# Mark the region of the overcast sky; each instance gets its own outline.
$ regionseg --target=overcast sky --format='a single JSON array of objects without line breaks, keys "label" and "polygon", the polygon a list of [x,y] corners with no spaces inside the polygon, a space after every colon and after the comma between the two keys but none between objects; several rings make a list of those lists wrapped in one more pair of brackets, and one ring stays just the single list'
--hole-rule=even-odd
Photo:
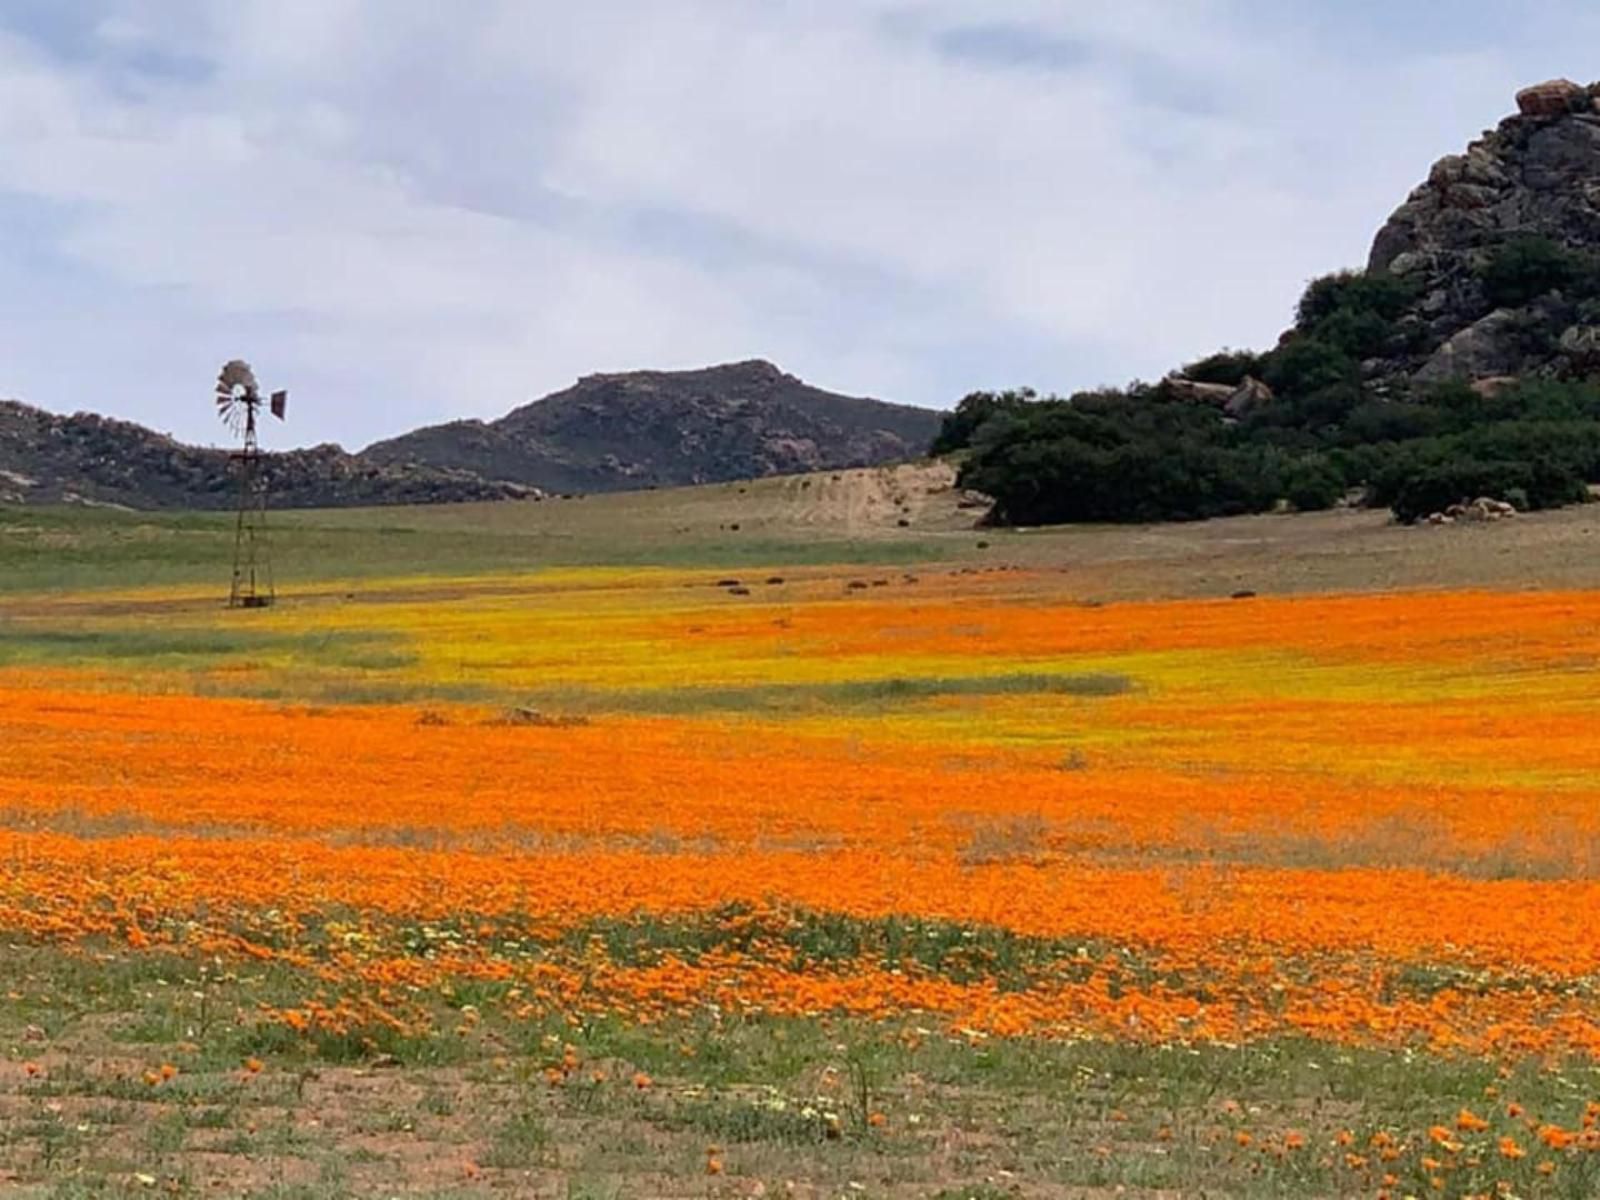
[{"label": "overcast sky", "polygon": [[1517,86],[1555,75],[1591,78],[1600,17],[1590,0],[1413,0],[401,0],[0,0],[0,393],[60,411],[92,408],[205,442],[219,439],[207,396],[221,360],[247,356],[267,386],[292,388],[291,425],[268,444],[337,440],[354,447],[424,422],[500,413],[591,372],[763,358],[830,389],[944,408],[972,388],[1028,384],[1057,391],[1150,377],[1221,345],[1270,344],[1310,276],[1363,261],[1375,229],[1431,164],[1510,111]]}]

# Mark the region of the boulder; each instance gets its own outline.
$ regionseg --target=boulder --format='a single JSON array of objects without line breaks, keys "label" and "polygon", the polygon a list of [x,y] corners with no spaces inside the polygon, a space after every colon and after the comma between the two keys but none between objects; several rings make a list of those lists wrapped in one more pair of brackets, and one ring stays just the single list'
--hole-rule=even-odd
[{"label": "boulder", "polygon": [[1179,375],[1171,375],[1164,380],[1162,385],[1172,399],[1184,402],[1207,405],[1224,409],[1237,392],[1235,387],[1224,384],[1214,384],[1191,380]]},{"label": "boulder", "polygon": [[1525,88],[1517,93],[1516,102],[1520,113],[1525,116],[1536,117],[1552,117],[1565,115],[1573,111],[1577,100],[1587,95],[1587,90],[1570,80],[1562,78],[1548,81]]},{"label": "boulder", "polygon": [[1575,325],[1563,331],[1558,343],[1559,352],[1575,367],[1581,370],[1590,370],[1600,367],[1600,325]]},{"label": "boulder", "polygon": [[1274,398],[1273,390],[1267,384],[1253,377],[1246,377],[1244,381],[1236,388],[1224,403],[1224,410],[1229,417],[1240,418],[1272,402]]},{"label": "boulder", "polygon": [[1514,374],[1522,357],[1517,335],[1517,315],[1513,310],[1499,309],[1459,331],[1445,341],[1416,372],[1414,378],[1421,383],[1440,382],[1453,379],[1471,379]]}]

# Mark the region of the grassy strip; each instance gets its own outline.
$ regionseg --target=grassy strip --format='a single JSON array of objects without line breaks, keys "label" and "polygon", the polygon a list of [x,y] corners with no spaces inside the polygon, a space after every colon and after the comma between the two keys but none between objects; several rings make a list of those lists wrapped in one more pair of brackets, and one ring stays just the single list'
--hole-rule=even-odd
[{"label": "grassy strip", "polygon": [[1134,682],[1126,676],[1108,673],[1070,674],[1011,673],[985,676],[904,677],[836,682],[620,690],[562,689],[531,695],[530,701],[554,711],[618,711],[669,715],[708,712],[779,714],[889,708],[933,699],[1028,694],[1063,695],[1093,698],[1122,695],[1134,690]]},{"label": "grassy strip", "polygon": [[[933,560],[947,552],[935,542],[901,539],[883,541],[766,537],[712,530],[667,537],[627,526],[565,531],[533,527],[455,528],[405,524],[411,510],[397,509],[388,524],[370,524],[331,512],[280,513],[271,528],[272,550],[278,585],[289,586],[319,581],[424,574],[442,577],[535,569],[542,566],[693,566],[707,569],[822,564],[899,564]],[[101,509],[0,507],[0,595],[68,589],[121,588],[215,581],[224,591],[232,561],[234,528],[227,513],[138,513]]]},{"label": "grassy strip", "polygon": [[398,670],[415,665],[417,656],[401,648],[403,635],[381,631],[333,631],[283,634],[240,628],[160,626],[110,629],[48,627],[0,620],[0,666],[47,665],[107,665],[196,670],[217,667],[267,655],[291,659],[296,663],[336,669],[372,671]]}]

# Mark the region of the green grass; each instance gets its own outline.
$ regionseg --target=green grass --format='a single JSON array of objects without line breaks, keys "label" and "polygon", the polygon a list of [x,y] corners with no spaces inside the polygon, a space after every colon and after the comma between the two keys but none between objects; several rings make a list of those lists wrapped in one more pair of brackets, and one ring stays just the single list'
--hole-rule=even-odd
[{"label": "green grass", "polygon": [[[660,566],[714,569],[819,564],[900,564],[927,561],[949,553],[939,542],[909,538],[858,540],[813,535],[801,530],[785,535],[734,532],[710,526],[685,532],[658,529],[640,520],[651,500],[607,498],[615,521],[580,513],[575,521],[540,520],[528,506],[508,505],[493,512],[476,505],[452,520],[448,511],[407,508],[369,512],[318,511],[275,513],[271,529],[273,566],[279,588],[337,580],[425,574],[443,577],[566,566]],[[233,520],[225,513],[134,513],[105,509],[0,507],[0,594],[212,583],[225,595],[233,554]],[[562,517],[582,507],[569,503]]]},{"label": "green grass", "polygon": [[1135,687],[1129,677],[1108,673],[1072,674],[1012,673],[986,676],[903,677],[839,682],[597,691],[555,690],[530,696],[531,701],[558,712],[621,711],[668,715],[713,712],[756,714],[782,714],[886,709],[932,699],[1026,694],[1075,696],[1090,698],[1123,695]]},{"label": "green grass", "polygon": [[242,628],[190,627],[171,625],[100,627],[64,624],[43,624],[0,618],[0,665],[133,664],[154,669],[191,669],[210,668],[268,655],[328,669],[394,671],[415,665],[416,656],[403,648],[401,635],[378,631],[328,631],[282,634]]}]

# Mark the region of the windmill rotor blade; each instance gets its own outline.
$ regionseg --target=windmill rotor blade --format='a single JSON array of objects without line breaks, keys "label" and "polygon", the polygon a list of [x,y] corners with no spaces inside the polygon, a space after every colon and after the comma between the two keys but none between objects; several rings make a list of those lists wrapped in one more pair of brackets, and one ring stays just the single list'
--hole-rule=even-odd
[{"label": "windmill rotor blade", "polygon": [[218,379],[218,392],[226,391],[232,394],[242,393],[248,395],[255,395],[258,391],[258,385],[252,369],[246,361],[236,359],[228,362],[223,366]]},{"label": "windmill rotor blade", "polygon": [[286,412],[288,400],[288,394],[286,390],[280,390],[271,394],[270,401],[270,409],[274,417],[280,420],[286,419]]}]

